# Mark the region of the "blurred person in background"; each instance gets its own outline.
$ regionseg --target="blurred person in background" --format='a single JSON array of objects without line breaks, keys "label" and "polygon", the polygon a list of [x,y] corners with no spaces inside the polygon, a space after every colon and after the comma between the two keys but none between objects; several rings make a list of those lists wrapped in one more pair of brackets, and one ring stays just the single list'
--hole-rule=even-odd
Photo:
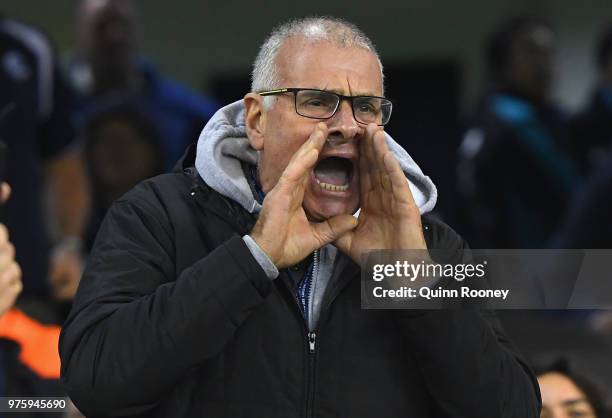
[{"label": "blurred person in background", "polygon": [[29,26],[6,17],[0,17],[0,127],[0,136],[7,145],[7,162],[6,177],[12,188],[12,198],[2,209],[3,220],[11,232],[11,239],[18,250],[16,258],[23,271],[23,293],[19,303],[26,304],[45,315],[56,309],[47,309],[50,294],[62,301],[70,300],[76,291],[82,270],[81,235],[88,207],[88,197],[85,177],[79,150],[75,145],[71,116],[72,106],[70,90],[61,77],[52,45],[43,34]]},{"label": "blurred person in background", "polygon": [[[588,249],[612,249],[612,149],[608,149],[607,155],[599,156],[600,161],[592,167],[592,171],[579,192],[572,198],[567,212],[564,217],[564,221],[551,241],[551,248]],[[595,331],[604,335],[612,336],[612,310],[588,310],[581,313],[589,318],[589,323]],[[572,310],[572,314],[578,315],[579,311]],[[607,280],[604,273],[601,280]]]},{"label": "blurred person in background", "polygon": [[[13,306],[22,288],[21,269],[15,258],[15,248],[10,240],[9,232],[5,225],[0,222],[0,397],[47,396],[65,396],[58,382],[60,364],[57,349],[60,330],[59,326],[40,324]],[[4,205],[12,192],[8,184],[3,182],[0,186],[0,205]],[[50,416],[43,413],[41,417]]]},{"label": "blurred person in background", "polygon": [[492,83],[470,123],[459,149],[458,186],[469,212],[465,214],[471,235],[470,245],[476,248],[544,248],[559,222],[577,182],[576,170],[565,153],[565,124],[563,116],[550,100],[550,92],[554,74],[555,34],[548,24],[538,19],[517,17],[503,23],[490,35],[486,49],[486,61]]},{"label": "blurred person in background", "polygon": [[541,370],[537,374],[542,400],[541,418],[610,418],[609,412],[606,408],[600,390],[589,380],[572,370],[566,360],[560,359],[550,366]]},{"label": "blurred person in background", "polygon": [[[602,31],[595,49],[595,60],[598,73],[598,82],[591,95],[588,105],[570,121],[570,143],[572,154],[582,174],[587,178],[582,189],[572,200],[563,224],[552,243],[554,248],[580,248],[607,249],[612,248],[612,78],[612,21]],[[605,335],[612,335],[612,311],[608,310],[591,311],[589,321],[594,330]]]},{"label": "blurred person in background", "polygon": [[84,154],[92,191],[92,208],[85,235],[85,248],[89,251],[92,246],[98,229],[107,211],[113,202],[141,181],[159,174],[163,171],[163,152],[160,132],[155,124],[140,107],[138,103],[130,98],[124,98],[120,100],[112,100],[99,106],[86,118],[81,135],[84,143]]},{"label": "blurred person in background", "polygon": [[[602,32],[596,50],[596,65],[598,72],[598,82],[585,109],[571,120],[570,127],[572,152],[582,173],[588,175],[605,165],[608,156],[612,151],[612,21]],[[608,158],[607,164],[611,163]]]},{"label": "blurred person in background", "polygon": [[76,58],[70,69],[72,83],[80,95],[76,111],[79,122],[85,109],[96,106],[97,101],[115,94],[123,95],[132,94],[140,99],[142,108],[146,110],[150,118],[157,121],[162,133],[164,156],[164,167],[166,171],[170,170],[190,143],[194,142],[203,126],[216,110],[218,106],[213,100],[191,92],[183,86],[161,75],[152,64],[139,55],[138,22],[137,13],[132,0],[81,0],[78,5],[77,25],[78,31],[78,49]]}]

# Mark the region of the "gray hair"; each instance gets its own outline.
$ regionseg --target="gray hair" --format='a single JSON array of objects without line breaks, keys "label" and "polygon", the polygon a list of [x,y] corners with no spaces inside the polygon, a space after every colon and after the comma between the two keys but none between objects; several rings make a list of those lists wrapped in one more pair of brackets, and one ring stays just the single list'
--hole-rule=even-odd
[{"label": "gray hair", "polygon": [[[327,41],[341,48],[360,48],[372,52],[376,57],[379,64],[382,78],[383,74],[383,67],[374,45],[370,39],[355,25],[342,19],[330,17],[308,17],[289,21],[275,28],[261,46],[253,66],[251,90],[257,92],[279,88],[282,81],[276,63],[279,50],[288,38],[299,37],[311,42]],[[269,108],[275,96],[265,96],[264,101],[264,106]]]}]

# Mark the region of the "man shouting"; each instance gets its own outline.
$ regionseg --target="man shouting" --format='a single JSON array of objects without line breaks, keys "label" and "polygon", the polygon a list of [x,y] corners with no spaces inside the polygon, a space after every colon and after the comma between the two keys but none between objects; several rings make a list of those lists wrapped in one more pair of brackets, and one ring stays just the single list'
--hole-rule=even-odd
[{"label": "man shouting", "polygon": [[391,117],[392,103],[384,97],[382,65],[371,41],[354,25],[333,18],[310,18],[289,22],[277,28],[265,41],[254,64],[252,91],[241,101],[222,108],[205,127],[195,149],[189,151],[173,173],[145,181],[115,203],[101,228],[60,343],[63,382],[77,406],[88,416],[219,417],[418,417],[538,417],[539,395],[533,374],[518,356],[492,316],[473,309],[450,311],[360,310],[360,255],[370,249],[416,249],[439,248],[460,253],[467,244],[447,226],[423,215],[435,206],[436,188],[413,161],[383,130]]}]

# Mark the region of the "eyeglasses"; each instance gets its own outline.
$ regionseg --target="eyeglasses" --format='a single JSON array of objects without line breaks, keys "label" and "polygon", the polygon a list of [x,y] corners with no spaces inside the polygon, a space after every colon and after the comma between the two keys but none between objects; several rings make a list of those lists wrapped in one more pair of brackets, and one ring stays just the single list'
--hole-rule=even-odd
[{"label": "eyeglasses", "polygon": [[329,119],[335,115],[342,100],[348,100],[351,104],[353,115],[356,121],[363,124],[367,124],[374,123],[379,126],[384,126],[389,122],[392,110],[392,102],[386,98],[374,96],[346,96],[323,90],[299,88],[284,88],[257,93],[262,96],[280,95],[287,93],[294,93],[295,112],[304,117],[316,119]]}]

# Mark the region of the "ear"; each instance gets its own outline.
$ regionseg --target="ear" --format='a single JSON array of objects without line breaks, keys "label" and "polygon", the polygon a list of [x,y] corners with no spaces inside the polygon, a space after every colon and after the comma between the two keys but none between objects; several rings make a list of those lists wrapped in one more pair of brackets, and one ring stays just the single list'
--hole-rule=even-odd
[{"label": "ear", "polygon": [[245,126],[247,135],[250,143],[253,148],[260,151],[264,148],[264,136],[266,120],[266,115],[263,108],[263,102],[262,104],[263,97],[255,93],[249,93],[244,96],[245,118]]}]

